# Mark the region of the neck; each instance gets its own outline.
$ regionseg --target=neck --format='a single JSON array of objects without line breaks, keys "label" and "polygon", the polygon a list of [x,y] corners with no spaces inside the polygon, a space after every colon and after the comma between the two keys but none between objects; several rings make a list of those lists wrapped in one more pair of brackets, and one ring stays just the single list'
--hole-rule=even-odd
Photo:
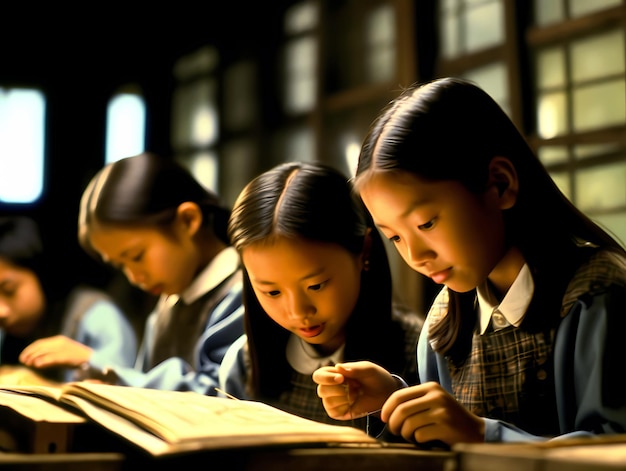
[{"label": "neck", "polygon": [[525,260],[520,250],[516,247],[512,247],[506,252],[504,256],[488,276],[488,280],[494,289],[494,293],[500,300],[504,297],[517,277],[521,269],[525,263]]}]

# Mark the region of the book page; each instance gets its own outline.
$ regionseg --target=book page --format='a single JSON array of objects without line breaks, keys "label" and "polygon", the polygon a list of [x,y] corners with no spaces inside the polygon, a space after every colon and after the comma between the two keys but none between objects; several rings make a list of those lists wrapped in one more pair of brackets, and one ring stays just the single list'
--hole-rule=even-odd
[{"label": "book page", "polygon": [[95,422],[155,455],[224,448],[281,445],[316,444],[323,446],[338,444],[381,445],[378,441],[361,430],[350,426],[332,425],[314,421],[293,415],[263,403],[205,395],[194,392],[173,391],[119,386],[83,381],[64,384],[60,389],[38,386],[0,386],[0,390],[12,390],[1,394],[23,394],[41,403],[38,407],[55,406],[45,401],[55,400],[84,415]]},{"label": "book page", "polygon": [[196,441],[201,438],[220,447],[227,443],[235,443],[239,441],[264,443],[273,442],[351,442],[364,443],[377,441],[361,430],[352,427],[326,424],[293,415],[263,403],[208,396],[193,392],[170,391],[80,382],[69,384],[64,390],[63,401],[71,403],[75,395],[110,410],[140,425],[170,443],[179,443],[187,441]]},{"label": "book page", "polygon": [[68,423],[68,424],[79,423],[83,423],[86,421],[83,417],[70,412],[54,404],[41,399],[35,396],[5,391],[0,391],[0,407],[6,407],[12,409],[23,416],[37,422]]}]

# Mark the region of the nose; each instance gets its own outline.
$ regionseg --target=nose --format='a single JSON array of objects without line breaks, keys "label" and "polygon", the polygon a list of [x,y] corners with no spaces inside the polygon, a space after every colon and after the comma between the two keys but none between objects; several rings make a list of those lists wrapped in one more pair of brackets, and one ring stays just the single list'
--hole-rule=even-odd
[{"label": "nose", "polygon": [[404,257],[408,264],[415,269],[422,267],[426,262],[435,258],[435,253],[422,239],[422,238],[416,235],[406,238],[405,251],[405,255]]},{"label": "nose", "polygon": [[302,293],[295,293],[287,297],[288,300],[286,308],[289,316],[294,319],[305,319],[316,314],[316,308],[307,296]]},{"label": "nose", "polygon": [[9,317],[10,313],[10,309],[8,305],[5,301],[0,301],[0,318],[4,318]]},{"label": "nose", "polygon": [[142,271],[136,268],[129,268],[128,266],[124,266],[123,271],[128,280],[135,286],[141,286],[145,284],[146,278]]}]

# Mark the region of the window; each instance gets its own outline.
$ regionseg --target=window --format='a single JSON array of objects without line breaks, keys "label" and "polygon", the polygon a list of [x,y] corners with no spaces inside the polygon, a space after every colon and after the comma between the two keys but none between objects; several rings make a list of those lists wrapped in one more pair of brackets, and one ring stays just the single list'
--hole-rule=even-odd
[{"label": "window", "polygon": [[33,203],[42,195],[43,188],[45,135],[45,97],[39,90],[22,88],[0,88],[0,202],[13,203]]},{"label": "window", "polygon": [[536,1],[534,24],[529,35],[535,66],[536,130],[533,141],[539,156],[557,184],[576,206],[626,244],[626,121],[626,36],[623,26],[625,13],[620,0],[591,1],[575,0],[561,0],[548,2]]},{"label": "window", "polygon": [[105,159],[105,163],[113,162],[122,158],[138,154],[144,151],[145,141],[145,105],[142,96],[135,92],[126,91],[115,94],[109,102],[107,110],[107,125]]},{"label": "window", "polygon": [[[174,72],[178,85],[173,96],[171,139],[176,160],[189,169],[198,181],[210,189],[219,193],[219,165],[217,145],[220,134],[220,118],[218,110],[217,79],[215,74],[219,59],[218,51],[211,46],[206,46],[180,58],[175,65]],[[242,114],[238,107],[234,112]]]}]

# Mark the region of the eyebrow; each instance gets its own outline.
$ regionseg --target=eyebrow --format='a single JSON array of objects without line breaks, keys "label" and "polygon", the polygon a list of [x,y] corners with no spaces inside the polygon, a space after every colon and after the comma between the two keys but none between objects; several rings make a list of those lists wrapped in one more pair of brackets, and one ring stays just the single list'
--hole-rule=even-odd
[{"label": "eyebrow", "polygon": [[[323,273],[324,269],[325,268],[321,268],[317,270],[300,278],[298,281],[304,281],[313,277],[318,276]],[[277,284],[276,282],[264,280],[254,279],[250,278],[256,283],[262,285],[273,285]]]},{"label": "eyebrow", "polygon": [[[427,198],[419,198],[414,200],[407,206],[406,210],[399,214],[398,218],[403,218],[408,217],[410,213],[420,206],[428,204],[431,201]],[[374,221],[376,226],[380,228],[389,229],[389,227],[383,224],[380,224]]]}]

